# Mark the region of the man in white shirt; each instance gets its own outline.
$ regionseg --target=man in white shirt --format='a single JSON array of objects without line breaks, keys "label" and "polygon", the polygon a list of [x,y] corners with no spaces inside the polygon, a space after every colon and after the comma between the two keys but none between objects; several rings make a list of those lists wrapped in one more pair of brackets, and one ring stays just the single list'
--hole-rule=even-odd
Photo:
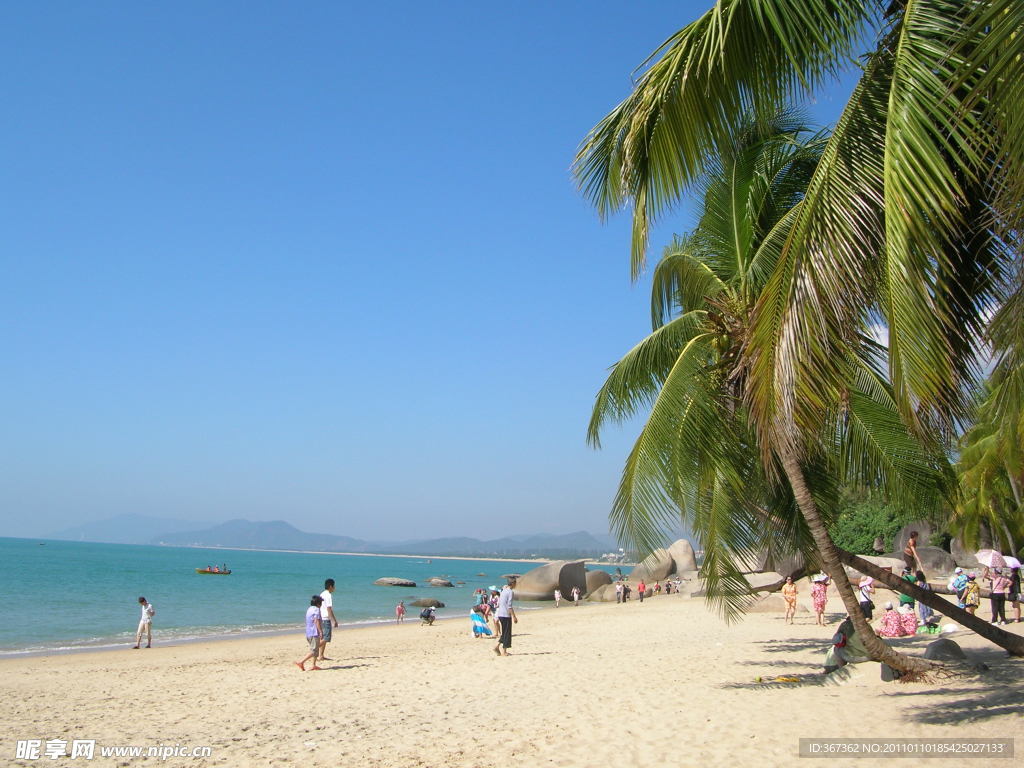
[{"label": "man in white shirt", "polygon": [[516,584],[516,579],[512,576],[499,595],[497,608],[495,614],[500,627],[499,640],[493,651],[498,655],[507,656],[511,643],[511,625],[518,622],[512,603],[514,595],[513,589]]},{"label": "man in white shirt", "polygon": [[332,595],[335,590],[335,583],[334,579],[327,578],[324,583],[325,589],[320,595],[323,601],[320,607],[322,629],[323,633],[319,647],[319,661],[331,660],[325,656],[326,644],[332,640],[332,627],[337,627],[338,623],[333,610],[333,602]]},{"label": "man in white shirt", "polygon": [[150,648],[152,638],[151,634],[152,618],[155,614],[155,608],[147,601],[145,597],[139,596],[138,601],[141,607],[141,618],[137,629],[136,642],[133,649],[139,649],[143,632],[147,637],[147,644],[146,648]]}]

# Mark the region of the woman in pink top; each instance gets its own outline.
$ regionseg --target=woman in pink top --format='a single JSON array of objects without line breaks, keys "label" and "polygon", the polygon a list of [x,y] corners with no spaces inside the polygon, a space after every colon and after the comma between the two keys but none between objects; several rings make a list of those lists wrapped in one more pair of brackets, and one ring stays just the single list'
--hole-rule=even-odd
[{"label": "woman in pink top", "polygon": [[404,617],[406,610],[404,605],[404,601],[400,601],[396,606],[395,611],[396,619],[396,623],[401,623],[404,621]]},{"label": "woman in pink top", "polygon": [[885,606],[885,610],[881,618],[878,633],[879,637],[888,638],[901,637],[906,635],[901,616],[894,610],[892,602],[887,602]]},{"label": "woman in pink top", "polygon": [[811,587],[811,595],[816,616],[816,623],[821,626],[825,626],[824,617],[824,613],[827,601],[827,591],[829,583],[828,575],[820,574],[814,578]]},{"label": "woman in pink top", "polygon": [[984,577],[990,582],[991,620],[991,624],[1006,624],[1005,605],[1010,589],[1011,579],[998,569],[986,570]]}]

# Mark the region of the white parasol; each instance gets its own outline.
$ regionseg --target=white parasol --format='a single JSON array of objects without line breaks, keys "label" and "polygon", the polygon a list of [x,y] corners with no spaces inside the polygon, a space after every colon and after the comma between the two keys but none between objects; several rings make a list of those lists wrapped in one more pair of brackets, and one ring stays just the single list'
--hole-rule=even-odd
[{"label": "white parasol", "polygon": [[1006,566],[1012,568],[1020,568],[1021,566],[1020,560],[1015,557],[1004,555],[1003,558],[1006,562]]},{"label": "white parasol", "polygon": [[1007,567],[1007,562],[1001,553],[996,550],[988,549],[984,549],[977,552],[975,556],[978,562],[990,568],[1003,568]]}]

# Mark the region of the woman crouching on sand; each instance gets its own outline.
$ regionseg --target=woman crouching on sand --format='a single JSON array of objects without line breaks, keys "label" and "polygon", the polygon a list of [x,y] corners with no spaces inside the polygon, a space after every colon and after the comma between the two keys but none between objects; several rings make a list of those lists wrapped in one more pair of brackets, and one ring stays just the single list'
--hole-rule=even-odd
[{"label": "woman crouching on sand", "polygon": [[320,641],[323,635],[320,610],[323,599],[320,595],[313,595],[305,616],[306,638],[311,652],[300,661],[294,662],[302,671],[306,671],[304,663],[312,658],[313,662],[312,670],[322,670],[316,663]]}]

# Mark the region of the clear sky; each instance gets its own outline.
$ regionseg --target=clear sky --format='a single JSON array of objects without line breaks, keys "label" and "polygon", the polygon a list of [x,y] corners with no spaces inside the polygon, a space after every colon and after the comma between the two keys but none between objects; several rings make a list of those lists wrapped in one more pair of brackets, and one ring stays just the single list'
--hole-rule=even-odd
[{"label": "clear sky", "polygon": [[[127,512],[205,521],[285,519],[306,530],[383,539],[607,529],[607,513],[634,430],[611,431],[600,453],[584,444],[589,408],[609,366],[649,330],[647,284],[629,284],[627,214],[603,225],[576,190],[568,170],[576,147],[589,128],[630,91],[630,74],[661,41],[711,5],[704,2],[343,3],[339,2],[91,2],[8,3],[0,24],[2,236],[0,295],[0,535],[31,536]],[[816,119],[834,121],[841,98],[814,106]],[[656,246],[687,226],[682,216],[654,236]]]}]

